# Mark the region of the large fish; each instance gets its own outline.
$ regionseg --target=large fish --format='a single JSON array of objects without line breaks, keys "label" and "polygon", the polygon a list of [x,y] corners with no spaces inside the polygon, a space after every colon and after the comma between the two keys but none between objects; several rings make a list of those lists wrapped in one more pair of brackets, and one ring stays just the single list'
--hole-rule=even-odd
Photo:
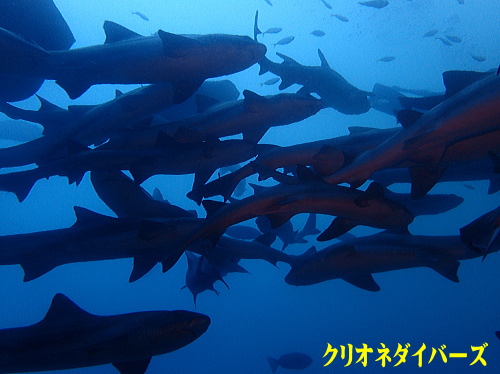
[{"label": "large fish", "polygon": [[101,147],[94,149],[89,149],[73,143],[68,144],[69,151],[66,157],[42,165],[37,168],[0,175],[0,190],[14,192],[20,201],[24,200],[37,180],[56,175],[68,177],[69,183],[75,182],[79,184],[85,173],[94,170],[129,170],[133,176],[136,183],[140,184],[152,176],[159,174],[181,175],[195,173],[194,189],[204,185],[214,171],[220,167],[231,165],[245,161],[257,155],[258,152],[267,150],[269,146],[239,139],[187,144],[180,145],[164,134],[159,132],[156,146],[145,149],[108,149]]},{"label": "large fish", "polygon": [[12,60],[31,61],[31,69],[22,66],[0,69],[0,73],[14,73],[46,79],[54,79],[68,94],[71,98],[77,98],[94,84],[116,84],[178,82],[197,82],[198,87],[206,79],[231,74],[246,69],[262,58],[266,51],[266,47],[248,37],[222,34],[196,35],[177,35],[159,30],[157,35],[145,37],[113,22],[106,21],[103,26],[106,33],[106,42],[102,45],[91,46],[65,51],[50,51],[42,58],[34,53],[19,51],[15,54],[11,54],[6,64],[12,64]]},{"label": "large fish", "polygon": [[408,124],[398,133],[377,147],[361,154],[348,166],[325,178],[327,182],[335,184],[345,182],[354,187],[359,186],[367,180],[375,171],[385,168],[395,167],[405,164],[410,167],[413,163],[415,168],[410,169],[414,174],[412,192],[415,197],[422,196],[429,190],[428,180],[432,176],[430,185],[436,182],[444,170],[446,165],[441,164],[443,159],[463,158],[467,152],[474,155],[478,152],[483,154],[489,151],[488,147],[498,148],[498,136],[500,129],[500,76],[490,75],[467,87],[419,117],[414,123]]},{"label": "large fish", "polygon": [[[302,85],[301,92],[308,93],[317,93],[321,98],[325,107],[331,107],[345,114],[361,114],[367,112],[370,108],[370,104],[367,97],[370,93],[360,90],[352,85],[336,71],[331,68],[322,52],[318,48],[318,54],[321,62],[321,66],[306,66],[301,64],[289,57],[279,53],[276,54],[283,59],[283,63],[276,63],[264,57],[258,62],[260,66],[259,76],[267,72],[271,72],[281,78],[280,90],[287,88],[293,84],[298,84]],[[258,27],[258,13],[256,13],[254,27],[254,39],[257,40],[257,35],[261,33]]]},{"label": "large fish", "polygon": [[240,181],[258,172],[257,165],[273,170],[280,168],[294,168],[298,165],[312,166],[316,173],[321,176],[326,176],[340,169],[362,152],[375,147],[393,135],[400,131],[400,128],[382,129],[363,127],[349,127],[349,135],[284,147],[276,147],[258,156],[255,162],[246,165],[205,185],[198,191],[192,191],[187,196],[197,201],[201,200],[200,196],[207,197],[219,195],[223,196],[225,201],[229,198]]},{"label": "large fish", "polygon": [[123,374],[139,374],[145,372],[152,357],[174,351],[191,343],[205,333],[211,322],[209,317],[202,314],[182,310],[139,312],[107,316],[94,315],[83,310],[62,294],[58,294],[53,297],[52,303],[44,319],[39,322],[29,326],[5,329],[0,330],[0,373],[12,373],[69,369],[112,364]]},{"label": "large fish", "polygon": [[[0,1],[0,27],[24,38],[32,41],[45,50],[65,50],[69,49],[75,40],[67,24],[52,0],[18,0],[14,1]],[[26,99],[35,93],[43,83],[43,79],[11,74],[0,74],[0,100],[5,101],[16,101]],[[2,53],[7,54],[8,49],[2,48]]]},{"label": "large fish", "polygon": [[317,252],[313,247],[303,255],[298,257],[295,264],[292,260],[292,268],[285,278],[285,282],[291,285],[301,286],[314,284],[333,279],[342,279],[362,289],[377,292],[380,288],[373,278],[372,273],[418,267],[429,267],[454,282],[458,282],[457,272],[459,265],[458,260],[470,254],[465,245],[461,243],[459,237],[424,237],[408,235],[397,235],[389,233],[381,233],[367,237],[350,240],[333,245]]}]

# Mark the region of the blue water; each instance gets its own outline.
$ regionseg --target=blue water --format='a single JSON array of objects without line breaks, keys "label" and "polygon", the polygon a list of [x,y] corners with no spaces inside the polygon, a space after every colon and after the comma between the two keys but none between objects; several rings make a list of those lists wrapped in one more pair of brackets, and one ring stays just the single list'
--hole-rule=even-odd
[{"label": "blue water", "polygon": [[[222,294],[207,292],[198,295],[196,311],[209,315],[213,321],[207,332],[195,342],[175,352],[153,358],[146,373],[269,373],[266,356],[276,357],[294,351],[308,353],[315,362],[301,373],[423,372],[428,373],[500,373],[500,343],[493,332],[500,329],[500,284],[498,280],[499,255],[493,254],[483,262],[479,259],[463,261],[459,270],[460,283],[451,282],[430,269],[422,268],[374,274],[381,291],[373,293],[359,289],[341,280],[335,280],[312,286],[296,288],[283,283],[289,267],[281,262],[278,269],[262,261],[241,261],[250,274],[230,274],[225,278],[231,289],[218,282],[215,286]],[[441,73],[447,70],[469,70],[484,71],[498,67],[500,61],[499,0],[466,1],[460,5],[457,0],[393,0],[383,9],[364,7],[353,1],[330,0],[333,9],[329,10],[320,0],[272,0],[272,8],[263,0],[228,1],[188,0],[181,1],[137,0],[110,1],[56,0],[56,4],[72,30],[78,47],[104,42],[103,21],[111,20],[144,35],[150,35],[159,29],[180,34],[222,33],[252,35],[255,10],[259,9],[259,28],[283,27],[281,34],[264,36],[260,40],[268,46],[267,58],[279,61],[274,52],[279,51],[306,65],[319,65],[317,49],[321,49],[332,67],[358,88],[370,91],[375,83],[442,92]],[[61,266],[33,281],[24,284],[21,266],[1,266],[0,271],[0,328],[25,326],[43,319],[54,293],[64,293],[85,310],[95,314],[107,315],[150,310],[195,309],[190,291],[180,289],[185,283],[186,261],[185,256],[165,275],[158,266],[137,282],[129,285],[128,278],[133,264],[131,259]],[[7,235],[68,227],[74,223],[73,205],[79,205],[103,214],[114,215],[97,197],[87,175],[78,187],[59,177],[39,181],[22,204],[12,194],[0,192],[0,235]],[[473,190],[460,183],[439,183],[432,193],[453,193],[463,197],[465,202],[452,211],[434,216],[417,217],[410,227],[411,233],[425,235],[457,235],[460,228],[500,204],[498,195],[487,195],[487,181],[466,182]],[[328,107],[310,119],[289,126],[271,129],[260,142],[287,145],[346,134],[349,126],[391,127],[396,125],[394,117],[372,110],[360,116],[346,116]],[[337,348],[348,343],[360,348],[364,342],[376,351],[382,342],[394,353],[398,343],[411,343],[407,362],[397,368],[381,367],[377,352],[371,355],[366,368],[354,363],[344,368],[345,362],[338,358],[327,368],[323,356],[328,342]],[[157,186],[170,202],[186,209],[197,209],[202,217],[204,212],[184,195],[190,190],[193,176],[155,176],[142,185],[150,192]],[[38,94],[63,107],[73,104],[98,104],[113,98],[116,86],[94,86],[79,99],[71,102],[63,90],[50,81],[44,84]],[[248,89],[263,95],[278,94],[277,86],[259,86],[273,74],[259,76],[256,65],[230,77],[240,90]],[[422,38],[423,33],[435,28],[443,34],[459,35],[463,41],[450,47],[433,38]],[[468,358],[451,358],[445,365],[438,354],[428,365],[430,350],[445,344],[445,352],[467,352]],[[475,356],[469,347],[489,343],[483,356],[489,365],[468,366]],[[331,244],[319,243],[310,238],[310,243],[288,247],[288,253],[300,254],[314,244],[319,249]],[[111,365],[69,371],[73,373],[117,373]],[[423,368],[418,368],[415,353],[424,342],[426,346]],[[288,45],[272,47],[273,43],[290,34],[296,39]],[[375,233],[375,229],[357,228],[351,232],[357,236]],[[37,110],[37,99],[15,105]],[[140,11],[151,19],[147,23],[130,11]],[[330,219],[320,217],[318,227],[325,229]],[[483,63],[472,60],[470,54],[488,57]],[[327,34],[320,38],[309,33],[318,28]],[[390,63],[376,61],[385,56],[396,56]],[[341,22],[331,14],[342,14],[350,22]],[[305,217],[297,216],[292,220],[298,228]],[[409,192],[409,185],[400,185],[397,190]],[[292,86],[286,91],[295,92],[300,86]],[[122,86],[123,91],[139,86]]]}]

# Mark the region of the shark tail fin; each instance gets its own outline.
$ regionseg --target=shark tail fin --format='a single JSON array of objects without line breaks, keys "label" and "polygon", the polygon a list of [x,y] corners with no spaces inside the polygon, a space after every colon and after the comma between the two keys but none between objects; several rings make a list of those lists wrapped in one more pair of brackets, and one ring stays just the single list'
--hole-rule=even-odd
[{"label": "shark tail fin", "polygon": [[276,372],[279,366],[279,361],[271,357],[267,357],[267,360],[272,371],[274,373]]},{"label": "shark tail fin", "polygon": [[460,262],[455,260],[449,259],[441,259],[435,263],[430,267],[443,276],[450,280],[454,282],[459,282],[458,274],[457,273],[460,263]]},{"label": "shark tail fin", "polygon": [[35,175],[36,173],[30,169],[26,171],[9,173],[0,175],[0,191],[4,191],[11,192],[15,194],[19,202],[23,202],[31,190],[33,186],[39,178]]}]

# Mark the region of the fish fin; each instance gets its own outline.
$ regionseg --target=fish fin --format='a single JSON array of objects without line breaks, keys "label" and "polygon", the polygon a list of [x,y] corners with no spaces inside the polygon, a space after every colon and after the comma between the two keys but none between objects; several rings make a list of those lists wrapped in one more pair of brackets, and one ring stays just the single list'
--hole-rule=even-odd
[{"label": "fish fin", "polygon": [[76,222],[71,227],[93,224],[103,224],[109,222],[116,222],[117,218],[112,217],[100,214],[80,206],[74,206],[74,210],[76,217]]},{"label": "fish fin", "polygon": [[328,228],[323,231],[323,233],[318,236],[316,240],[319,241],[327,241],[336,238],[341,235],[345,234],[353,228],[357,226],[357,223],[347,218],[337,217],[332,222]]},{"label": "fish fin", "polygon": [[428,266],[437,272],[448,279],[454,282],[459,282],[459,279],[457,273],[460,263],[459,261],[450,259],[441,259],[435,262]]},{"label": "fish fin", "polygon": [[430,170],[424,167],[419,166],[411,167],[409,169],[411,180],[411,199],[418,199],[426,195],[434,186],[439,180],[442,175],[446,169],[445,167],[439,167],[433,170]]},{"label": "fish fin", "polygon": [[194,97],[195,102],[197,109],[196,114],[198,114],[204,112],[210,108],[220,103],[220,101],[216,99],[206,95],[200,94],[196,94]]},{"label": "fish fin", "polygon": [[159,261],[156,259],[140,257],[134,257],[133,269],[129,277],[129,281],[130,283],[134,282],[138,280],[148,273]]},{"label": "fish fin", "polygon": [[76,75],[67,75],[61,78],[56,80],[56,84],[63,88],[71,99],[75,99],[79,97],[89,89],[93,84],[85,79],[85,76],[74,74]]},{"label": "fish fin", "polygon": [[257,41],[257,35],[262,34],[262,31],[259,29],[258,24],[258,9],[255,14],[254,23],[254,41]]},{"label": "fish fin", "polygon": [[192,187],[192,191],[186,195],[194,201],[199,205],[201,204],[203,198],[203,194],[201,192],[203,187],[207,181],[213,173],[213,170],[209,169],[210,170],[202,170],[195,173],[194,181]]},{"label": "fish fin", "polygon": [[269,99],[254,92],[249,90],[244,90],[242,94],[243,94],[244,98],[244,108],[245,112],[256,112],[256,106],[263,104],[269,103]]},{"label": "fish fin", "polygon": [[267,246],[271,246],[274,242],[276,239],[276,234],[275,234],[271,232],[268,232],[264,233],[252,241],[254,242],[262,244]]},{"label": "fish fin", "polygon": [[164,273],[171,269],[178,261],[184,252],[184,250],[175,250],[177,251],[170,252],[166,258],[161,261],[162,267],[162,272]]},{"label": "fish fin", "polygon": [[226,205],[226,203],[212,200],[204,200],[203,199],[202,204],[207,214],[207,218],[211,217],[212,216]]},{"label": "fish fin", "polygon": [[160,190],[156,187],[155,188],[153,192],[152,197],[155,201],[166,202],[166,201],[163,196]]},{"label": "fish fin", "polygon": [[397,122],[401,124],[403,128],[407,128],[410,127],[420,119],[424,114],[424,113],[410,109],[402,109],[396,113],[396,116]]},{"label": "fish fin", "polygon": [[279,366],[279,361],[276,359],[271,357],[267,357],[267,360],[270,367],[273,373],[275,373],[277,370]]},{"label": "fish fin", "polygon": [[[281,212],[277,213],[267,214],[266,216],[270,222],[271,226],[271,230],[277,228],[281,226],[291,219],[295,214],[296,213],[284,212]],[[285,204],[288,203],[287,201]]]},{"label": "fish fin", "polygon": [[243,134],[243,139],[246,140],[256,143],[258,143],[262,138],[265,134],[269,128],[270,127],[266,127],[266,128],[259,129],[255,129],[251,131],[245,131]]},{"label": "fish fin", "polygon": [[186,56],[187,52],[187,48],[195,46],[199,46],[202,44],[200,42],[194,39],[187,37],[179,35],[166,32],[162,30],[158,30],[158,35],[161,39],[163,43],[163,47],[165,55],[174,58],[178,58]]},{"label": "fish fin", "polygon": [[138,233],[138,237],[142,240],[147,241],[151,241],[156,239],[160,237],[175,237],[176,233],[176,230],[174,226],[164,223],[148,220],[141,220],[141,226]]},{"label": "fish fin", "polygon": [[[284,60],[283,63],[286,64],[300,65],[301,66],[298,62],[293,59],[292,58],[278,52],[275,54]],[[283,80],[283,77],[282,78]]]},{"label": "fish fin", "polygon": [[24,272],[24,276],[23,281],[28,282],[37,278],[45,274],[55,268],[58,265],[47,264],[46,259],[42,260],[38,259],[30,258],[28,260],[24,260],[20,264]]},{"label": "fish fin", "polygon": [[364,194],[366,196],[371,199],[379,199],[384,198],[385,194],[385,190],[383,186],[380,183],[376,182],[372,182],[366,190]]},{"label": "fish fin", "polygon": [[19,202],[23,202],[24,201],[39,178],[36,174],[36,169],[31,169],[35,171],[28,170],[23,172],[18,172],[3,174],[0,175],[0,191],[4,191],[11,192],[15,194]]},{"label": "fish fin", "polygon": [[279,90],[283,90],[296,83],[294,81],[287,77],[282,77],[281,83],[280,84],[278,88]]},{"label": "fish fin", "polygon": [[321,63],[321,67],[331,69],[331,68],[328,63],[324,55],[320,49],[318,49],[318,55],[320,59]]},{"label": "fish fin", "polygon": [[359,288],[369,291],[375,292],[380,290],[380,286],[375,282],[371,273],[367,273],[365,274],[359,274],[348,276],[341,277],[342,279],[351,284]]},{"label": "fish fin", "polygon": [[105,33],[106,39],[104,44],[108,44],[137,38],[142,38],[143,36],[130,30],[127,28],[114,22],[105,20],[103,27]]},{"label": "fish fin", "polygon": [[172,104],[179,104],[183,102],[192,96],[201,85],[204,81],[191,80],[186,81],[180,81],[172,83],[173,87],[173,93]]},{"label": "fish fin", "polygon": [[311,235],[319,234],[320,232],[316,227],[317,217],[315,213],[310,213],[303,228],[299,233],[301,237],[303,237]]},{"label": "fish fin", "polygon": [[145,359],[133,361],[125,361],[111,364],[122,374],[144,374],[146,371],[149,364],[151,360],[151,357]]},{"label": "fish fin", "polygon": [[123,95],[123,92],[121,90],[117,89],[115,89],[115,98],[117,98]]},{"label": "fish fin", "polygon": [[49,321],[57,323],[64,321],[68,323],[73,322],[79,321],[83,318],[93,317],[98,319],[98,317],[91,314],[82,309],[66,296],[62,294],[58,293],[54,297],[48,310],[43,320],[41,320],[45,322]]},{"label": "fish fin", "polygon": [[379,130],[377,129],[372,127],[360,126],[349,126],[348,129],[350,135],[355,134],[361,134],[375,130]]},{"label": "fish fin", "polygon": [[453,70],[451,71],[445,71],[442,75],[444,85],[446,89],[445,97],[450,97],[454,95],[465,88],[478,81],[492,74],[489,72],[462,71]]},{"label": "fish fin", "polygon": [[64,109],[52,103],[46,99],[38,95],[36,95],[36,96],[40,102],[40,107],[38,110],[38,112],[45,112],[45,113],[49,112],[60,111],[64,110]]}]

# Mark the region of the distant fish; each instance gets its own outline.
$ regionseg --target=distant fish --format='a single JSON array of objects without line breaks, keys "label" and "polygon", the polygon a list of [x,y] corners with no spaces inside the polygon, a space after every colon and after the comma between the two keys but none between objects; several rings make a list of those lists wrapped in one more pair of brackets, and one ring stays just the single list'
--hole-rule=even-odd
[{"label": "distant fish", "polygon": [[377,58],[377,62],[390,62],[392,61],[397,57],[393,56],[385,56],[385,57],[378,59]]},{"label": "distant fish", "polygon": [[359,4],[366,6],[375,8],[379,9],[383,8],[388,5],[389,5],[389,2],[386,0],[370,0],[372,1],[359,2]]},{"label": "distant fish", "polygon": [[283,29],[279,27],[272,27],[274,28],[270,28],[262,33],[263,35],[268,34],[276,34],[282,31]]},{"label": "distant fish", "polygon": [[349,22],[349,19],[346,17],[339,14],[333,14],[332,16],[336,17],[338,19],[343,22]]},{"label": "distant fish", "polygon": [[321,30],[315,30],[310,33],[313,35],[319,37],[321,37],[325,35],[325,32]]},{"label": "distant fish", "polygon": [[465,4],[465,1],[463,0],[458,0],[458,4]]},{"label": "distant fish", "polygon": [[430,30],[423,35],[423,37],[431,37],[437,34],[439,30],[435,29],[432,29]]},{"label": "distant fish", "polygon": [[451,35],[445,35],[445,37],[449,40],[454,43],[458,43],[462,42],[462,39],[459,37]]},{"label": "distant fish", "polygon": [[273,6],[273,5],[270,0],[265,0],[265,2],[271,6]]},{"label": "distant fish", "polygon": [[293,36],[289,36],[287,37],[286,37],[273,44],[273,46],[280,45],[285,45],[290,43],[296,38]]},{"label": "distant fish", "polygon": [[131,11],[131,13],[138,16],[142,19],[146,21],[149,21],[149,18],[147,16],[140,12],[136,11]]},{"label": "distant fish", "polygon": [[453,45],[448,39],[441,37],[436,37],[434,38],[439,40],[444,44],[448,46],[452,46]]},{"label": "distant fish", "polygon": [[304,369],[310,366],[313,361],[311,357],[305,354],[301,353],[291,353],[281,356],[278,360],[270,357],[266,357],[273,373],[280,367],[287,369]]},{"label": "distant fish", "polygon": [[486,61],[486,57],[484,56],[479,55],[475,55],[471,54],[470,56],[476,61],[478,62],[482,62]]},{"label": "distant fish", "polygon": [[332,7],[327,1],[323,0],[320,1],[329,9],[332,9]]},{"label": "distant fish", "polygon": [[273,85],[280,81],[281,78],[280,77],[276,77],[274,78],[268,79],[268,80],[262,83],[260,83],[261,87],[264,85]]}]

